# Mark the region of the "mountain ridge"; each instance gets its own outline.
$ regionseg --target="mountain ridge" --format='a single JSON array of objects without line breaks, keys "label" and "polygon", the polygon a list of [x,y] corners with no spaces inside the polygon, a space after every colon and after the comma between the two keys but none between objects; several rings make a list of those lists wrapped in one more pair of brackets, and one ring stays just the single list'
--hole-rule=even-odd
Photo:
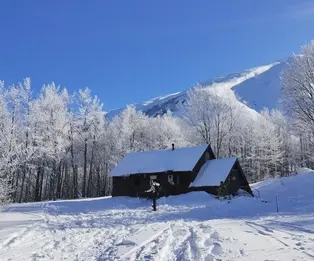
[{"label": "mountain ridge", "polygon": [[[224,76],[217,77],[199,84],[202,88],[216,88],[217,92],[224,96],[225,89],[231,89],[235,94],[240,102],[244,104],[251,109],[259,112],[265,107],[269,109],[279,108],[278,100],[280,96],[280,74],[284,67],[286,59],[245,70],[242,72],[231,73]],[[181,114],[187,99],[187,92],[192,88],[187,88],[186,90],[166,95],[156,97],[141,103],[132,104],[136,109],[142,111],[147,115],[151,117],[155,117],[163,114],[170,110],[174,115],[181,116]],[[109,111],[105,116],[110,119],[119,114],[125,107],[120,108]]]}]

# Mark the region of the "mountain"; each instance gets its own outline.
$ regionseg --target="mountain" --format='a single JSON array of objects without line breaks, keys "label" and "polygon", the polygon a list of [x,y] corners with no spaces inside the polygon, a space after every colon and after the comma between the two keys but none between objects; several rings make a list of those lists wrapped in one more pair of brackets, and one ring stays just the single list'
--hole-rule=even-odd
[{"label": "mountain", "polygon": [[[265,106],[270,109],[279,108],[278,101],[280,94],[280,74],[285,65],[286,61],[285,60],[253,68],[240,73],[233,73],[226,76],[207,81],[200,84],[205,88],[216,88],[218,93],[222,95],[228,90],[232,90],[237,97],[239,101],[245,104],[250,108],[258,112],[262,110]],[[149,116],[153,117],[164,114],[168,109],[176,115],[180,116],[182,109],[186,103],[188,90],[163,96],[157,97],[142,103],[134,104],[135,108],[142,111]],[[110,119],[120,113],[125,108],[120,108],[108,112],[106,116]]]}]

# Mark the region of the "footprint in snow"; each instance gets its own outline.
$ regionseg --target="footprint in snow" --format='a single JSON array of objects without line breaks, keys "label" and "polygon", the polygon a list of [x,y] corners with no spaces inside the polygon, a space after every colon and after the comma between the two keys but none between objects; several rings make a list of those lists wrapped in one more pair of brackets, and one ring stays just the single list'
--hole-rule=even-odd
[{"label": "footprint in snow", "polygon": [[205,240],[203,244],[204,246],[205,247],[209,247],[213,245],[213,240],[210,238],[209,238]]},{"label": "footprint in snow", "polygon": [[243,249],[239,249],[239,253],[243,256],[245,256],[245,253]]},{"label": "footprint in snow", "polygon": [[220,255],[222,253],[222,249],[220,244],[215,242],[214,244],[213,242],[213,247],[211,251],[212,254],[215,255]]},{"label": "footprint in snow", "polygon": [[202,224],[201,225],[200,223],[199,228],[203,230],[203,232],[208,233],[212,231],[212,228],[210,226]]},{"label": "footprint in snow", "polygon": [[215,231],[215,232],[211,234],[210,238],[213,239],[218,240],[219,239],[219,235],[218,232]]},{"label": "footprint in snow", "polygon": [[124,240],[118,244],[116,245],[122,245],[127,246],[132,245],[136,245],[136,243],[130,240]]},{"label": "footprint in snow", "polygon": [[210,255],[207,255],[204,259],[204,261],[216,261],[216,260],[213,256],[209,254]]}]

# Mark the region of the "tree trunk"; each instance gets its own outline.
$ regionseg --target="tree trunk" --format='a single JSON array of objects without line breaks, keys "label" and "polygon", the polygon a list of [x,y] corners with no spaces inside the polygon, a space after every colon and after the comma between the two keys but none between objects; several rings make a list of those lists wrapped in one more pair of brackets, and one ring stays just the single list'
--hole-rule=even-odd
[{"label": "tree trunk", "polygon": [[101,183],[100,170],[100,166],[98,166],[96,170],[97,180],[97,195],[98,197],[101,196]]},{"label": "tree trunk", "polygon": [[85,197],[86,195],[86,189],[87,173],[87,138],[85,138],[84,145],[84,165],[83,176],[82,193],[82,197]]},{"label": "tree trunk", "polygon": [[74,154],[74,148],[73,131],[73,126],[71,123],[70,132],[70,137],[71,145],[70,149],[71,153],[71,163],[73,175],[73,187],[72,196],[73,198],[77,198],[78,196],[78,191],[77,174],[77,166],[75,165]]},{"label": "tree trunk", "polygon": [[93,177],[92,178],[93,170],[94,154],[95,146],[96,142],[95,139],[95,135],[93,138],[93,143],[92,147],[90,163],[89,174],[88,185],[87,190],[87,194],[90,198],[92,195],[91,189],[92,185],[92,181]]},{"label": "tree trunk", "polygon": [[37,170],[36,181],[35,190],[34,201],[38,202],[39,200],[40,202],[40,183],[41,173],[42,169],[41,171],[41,166],[38,166]]},{"label": "tree trunk", "polygon": [[57,184],[55,200],[58,199],[62,198],[61,197],[61,193],[62,177],[62,161],[60,161],[57,172]]},{"label": "tree trunk", "polygon": [[23,168],[22,184],[21,185],[20,194],[18,202],[21,203],[23,195],[25,183],[26,174],[27,170],[26,163]]}]

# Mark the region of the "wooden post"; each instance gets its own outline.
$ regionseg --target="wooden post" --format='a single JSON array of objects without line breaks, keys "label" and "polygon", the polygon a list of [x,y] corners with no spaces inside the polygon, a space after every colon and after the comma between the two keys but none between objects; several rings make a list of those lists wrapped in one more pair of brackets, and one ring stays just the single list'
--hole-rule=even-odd
[{"label": "wooden post", "polygon": [[276,194],[276,204],[277,214],[279,212],[278,201],[278,194]]},{"label": "wooden post", "polygon": [[156,198],[154,194],[153,197],[153,211],[156,211]]}]

